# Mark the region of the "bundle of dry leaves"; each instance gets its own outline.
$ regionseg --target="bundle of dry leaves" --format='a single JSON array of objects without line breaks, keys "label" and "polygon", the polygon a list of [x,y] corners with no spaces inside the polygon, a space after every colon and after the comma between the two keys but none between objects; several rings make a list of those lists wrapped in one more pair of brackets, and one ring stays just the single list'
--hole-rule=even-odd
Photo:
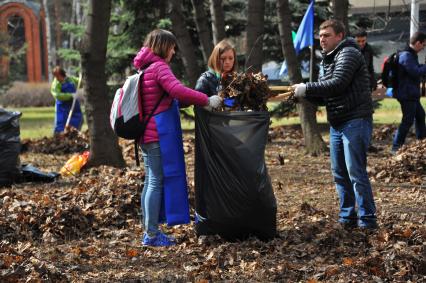
[{"label": "bundle of dry leaves", "polygon": [[[267,103],[268,99],[277,95],[272,92],[268,85],[267,77],[260,72],[255,74],[250,72],[242,73],[233,72],[222,76],[221,81],[221,89],[219,92],[219,96],[225,100],[229,99],[233,100],[233,105],[226,105],[226,102],[220,110],[223,111],[268,111]],[[295,103],[294,97],[290,92],[287,98],[289,103]]]}]

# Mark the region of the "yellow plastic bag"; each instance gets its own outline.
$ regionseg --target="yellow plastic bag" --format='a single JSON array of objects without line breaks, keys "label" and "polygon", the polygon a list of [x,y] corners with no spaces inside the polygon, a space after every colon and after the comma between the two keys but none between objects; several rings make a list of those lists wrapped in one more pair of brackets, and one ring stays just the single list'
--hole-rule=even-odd
[{"label": "yellow plastic bag", "polygon": [[85,151],[81,154],[77,154],[71,157],[61,169],[60,172],[61,176],[67,176],[74,175],[78,174],[83,166],[87,163],[89,156],[90,151]]}]

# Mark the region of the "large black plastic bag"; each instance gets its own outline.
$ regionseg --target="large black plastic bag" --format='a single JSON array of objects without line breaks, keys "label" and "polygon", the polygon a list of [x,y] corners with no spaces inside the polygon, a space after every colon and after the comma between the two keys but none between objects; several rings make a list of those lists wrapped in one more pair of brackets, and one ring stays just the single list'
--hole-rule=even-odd
[{"label": "large black plastic bag", "polygon": [[277,206],[264,158],[264,152],[266,147],[269,124],[269,112],[211,112],[200,108],[196,108],[195,169],[196,231],[198,235],[218,234],[228,240],[243,239],[249,236],[255,236],[263,240],[268,240],[274,237],[276,233],[276,216]]},{"label": "large black plastic bag", "polygon": [[20,179],[20,163],[19,159],[20,147],[20,139],[19,118],[22,114],[19,112],[9,112],[4,109],[0,108],[0,187],[9,185],[16,181]]},{"label": "large black plastic bag", "polygon": [[30,164],[23,164],[21,167],[21,182],[54,182],[60,175],[59,173],[55,172],[48,172],[48,173],[40,171],[39,169],[35,167]]}]

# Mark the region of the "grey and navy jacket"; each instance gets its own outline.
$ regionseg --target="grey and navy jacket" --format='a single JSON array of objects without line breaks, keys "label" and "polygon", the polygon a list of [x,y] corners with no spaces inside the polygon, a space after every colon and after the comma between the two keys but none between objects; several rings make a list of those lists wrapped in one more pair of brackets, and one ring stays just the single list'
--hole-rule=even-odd
[{"label": "grey and navy jacket", "polygon": [[369,74],[365,62],[356,42],[351,37],[341,41],[335,49],[327,54],[323,54],[323,58],[318,82],[314,82],[306,83],[306,96],[308,100],[317,101],[321,99],[326,107],[328,120],[333,127],[338,126],[348,121],[359,118],[372,118],[373,109],[371,95]]},{"label": "grey and navy jacket", "polygon": [[215,74],[213,70],[208,70],[200,75],[199,79],[197,81],[195,88],[195,90],[199,91],[205,94],[210,97],[217,94],[220,83],[219,76]]},{"label": "grey and navy jacket", "polygon": [[420,90],[420,82],[421,76],[426,75],[426,65],[418,63],[418,54],[410,47],[408,47],[404,51],[399,52],[398,81],[398,85],[397,100],[419,100],[421,95]]}]

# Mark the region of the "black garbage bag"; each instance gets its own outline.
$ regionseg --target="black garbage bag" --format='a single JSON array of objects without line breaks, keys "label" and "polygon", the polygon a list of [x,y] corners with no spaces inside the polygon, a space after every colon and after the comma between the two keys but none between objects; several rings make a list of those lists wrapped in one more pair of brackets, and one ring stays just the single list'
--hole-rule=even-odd
[{"label": "black garbage bag", "polygon": [[277,206],[270,179],[265,162],[264,155],[267,140],[269,125],[269,112],[211,112],[198,107],[196,111],[195,144],[195,192],[196,214],[196,229],[197,235],[217,234],[228,240],[244,239],[250,236],[255,236],[262,240],[268,240],[274,237],[276,233],[276,218]]},{"label": "black garbage bag", "polygon": [[37,168],[33,166],[30,164],[23,164],[21,168],[21,173],[22,173],[20,181],[23,182],[46,182],[46,183],[55,181],[60,175],[60,174],[56,172],[52,172],[46,173],[41,171]]},{"label": "black garbage bag", "polygon": [[19,118],[22,114],[19,112],[10,112],[0,107],[0,187],[10,185],[14,182],[20,178],[20,162],[19,158],[20,148],[20,139]]}]

